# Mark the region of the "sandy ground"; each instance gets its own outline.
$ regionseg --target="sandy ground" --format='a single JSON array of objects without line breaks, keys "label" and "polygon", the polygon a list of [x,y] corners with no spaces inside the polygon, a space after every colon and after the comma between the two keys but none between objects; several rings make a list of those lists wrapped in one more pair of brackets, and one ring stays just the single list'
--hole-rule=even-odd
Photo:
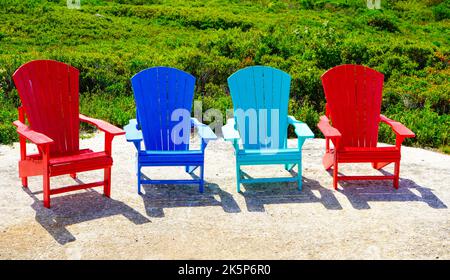
[{"label": "sandy ground", "polygon": [[[242,187],[243,194],[235,192],[235,164],[231,145],[221,140],[210,143],[206,153],[206,192],[199,195],[197,186],[144,186],[145,194],[141,196],[136,193],[134,147],[119,136],[113,143],[114,157],[112,199],[102,197],[102,188],[53,196],[51,210],[42,206],[42,178],[30,177],[30,189],[23,189],[17,174],[18,146],[0,146],[0,259],[9,259],[236,259],[419,259],[450,259],[450,188],[450,156],[414,148],[403,148],[400,188],[397,192],[389,181],[355,182],[342,184],[337,192],[332,189],[332,177],[321,167],[321,157],[324,151],[324,141],[320,139],[308,140],[304,146],[304,190],[300,193],[293,182],[268,185],[249,185]],[[291,176],[282,166],[246,167],[245,172],[252,176]],[[145,173],[152,178],[189,178],[181,168],[148,168]],[[366,164],[342,166],[343,174],[379,173]],[[82,141],[82,146],[100,150],[103,145],[103,136],[99,135]],[[74,184],[70,176],[52,178],[52,187]],[[97,181],[101,172],[80,173],[79,179],[84,182]],[[392,173],[392,166],[387,166],[385,172]],[[296,145],[296,140],[290,140],[290,145]]]}]

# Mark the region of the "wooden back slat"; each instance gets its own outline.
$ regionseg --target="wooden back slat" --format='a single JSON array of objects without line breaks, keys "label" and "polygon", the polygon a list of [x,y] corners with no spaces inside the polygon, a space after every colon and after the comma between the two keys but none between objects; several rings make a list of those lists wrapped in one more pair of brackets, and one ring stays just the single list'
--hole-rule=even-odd
[{"label": "wooden back slat", "polygon": [[51,154],[63,154],[75,152],[79,150],[79,71],[75,68],[67,64],[51,60],[35,60],[22,65],[13,75],[13,79],[17,89],[30,126],[34,130],[44,134],[53,139],[54,141],[50,148]]},{"label": "wooden back slat", "polygon": [[341,147],[376,147],[378,138],[378,132],[384,75],[370,68],[359,65],[340,65],[329,70],[322,75],[322,82],[325,93],[327,104],[327,111],[334,127],[335,127],[342,133]]},{"label": "wooden back slat", "polygon": [[[270,149],[285,148],[287,143],[287,114],[289,98],[291,77],[287,73],[275,68],[263,66],[252,66],[240,70],[236,72],[228,78],[228,83],[233,102],[237,127],[241,135],[241,139],[244,149]],[[252,122],[248,116],[236,114],[237,110],[245,112],[250,109],[255,112]],[[277,110],[277,115],[272,114],[272,110]],[[267,139],[272,136],[271,142]],[[273,142],[276,137],[278,142]],[[272,127],[275,123],[277,127]],[[278,117],[278,122],[275,118]]]},{"label": "wooden back slat", "polygon": [[[173,141],[172,137],[172,129],[180,122],[171,120],[172,113],[178,109],[185,109],[190,114],[192,107],[195,85],[195,77],[185,72],[178,69],[167,67],[152,67],[144,70],[133,76],[131,80],[136,103],[138,121],[142,131],[146,150],[150,151],[181,151],[189,149],[189,133],[185,135],[186,139],[181,144]],[[189,121],[190,128],[190,119],[184,119],[184,121]]]}]

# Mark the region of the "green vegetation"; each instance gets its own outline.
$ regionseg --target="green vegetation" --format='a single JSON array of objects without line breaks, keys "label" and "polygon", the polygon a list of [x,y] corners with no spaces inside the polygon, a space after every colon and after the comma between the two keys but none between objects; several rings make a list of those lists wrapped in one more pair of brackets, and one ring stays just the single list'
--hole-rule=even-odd
[{"label": "green vegetation", "polygon": [[[364,64],[384,73],[386,78],[382,111],[386,115],[403,123],[416,132],[417,138],[405,141],[407,145],[437,148],[449,152],[450,50],[450,0],[400,1],[382,0],[382,10],[367,10],[365,0],[252,0],[194,0],[190,1],[174,0],[81,0],[81,10],[70,10],[65,5],[66,0],[1,0],[0,5],[0,127],[0,143],[9,143],[17,139],[11,122],[16,118],[16,107],[20,103],[10,75],[22,64],[33,59],[54,59],[68,63],[80,69],[81,112],[110,121],[122,127],[134,114],[134,104],[129,79],[134,74],[147,67],[162,65],[181,68],[197,77],[196,99],[203,99],[203,108],[232,108],[225,78],[244,66],[259,64],[274,66],[288,72],[292,77],[290,112],[306,122],[320,136],[316,126],[319,115],[323,113],[325,102],[320,77],[329,68],[344,63]],[[380,128],[380,141],[393,142],[393,134],[385,125]]]}]

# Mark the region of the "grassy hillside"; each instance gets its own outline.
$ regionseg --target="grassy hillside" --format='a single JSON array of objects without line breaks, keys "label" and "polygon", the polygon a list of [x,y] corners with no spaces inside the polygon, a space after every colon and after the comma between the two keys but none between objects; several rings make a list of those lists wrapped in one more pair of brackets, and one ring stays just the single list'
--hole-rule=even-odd
[{"label": "grassy hillside", "polygon": [[[22,64],[32,59],[54,59],[68,63],[80,69],[81,112],[107,120],[117,125],[124,125],[134,114],[134,104],[129,79],[134,73],[151,66],[164,65],[184,69],[197,77],[196,99],[203,99],[205,110],[211,107],[226,109],[232,106],[225,79],[235,71],[246,66],[260,64],[273,66],[288,72],[293,78],[291,91],[290,112],[316,130],[317,117],[324,111],[324,97],[319,76],[329,68],[344,63],[358,63],[372,67],[384,73],[386,78],[382,112],[388,116],[402,122],[416,132],[417,137],[405,144],[449,150],[450,52],[450,0],[398,1],[382,0],[382,10],[367,10],[365,0],[281,0],[277,1],[199,0],[192,1],[172,0],[81,0],[81,10],[71,10],[66,7],[65,0],[0,0],[0,144],[17,140],[11,121],[16,118],[15,107],[20,103],[10,75]],[[392,142],[393,136],[387,127],[381,126],[380,141]]]}]

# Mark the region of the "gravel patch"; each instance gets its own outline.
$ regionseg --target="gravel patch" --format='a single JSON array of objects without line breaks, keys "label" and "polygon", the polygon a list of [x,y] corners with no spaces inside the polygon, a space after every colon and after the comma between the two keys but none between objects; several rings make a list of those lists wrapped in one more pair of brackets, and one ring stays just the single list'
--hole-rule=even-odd
[{"label": "gravel patch", "polygon": [[[311,259],[450,259],[449,241],[450,231],[450,190],[450,156],[426,150],[407,147],[403,148],[399,190],[395,190],[390,181],[366,181],[342,183],[336,192],[332,187],[332,176],[322,168],[321,159],[324,152],[324,139],[307,140],[304,146],[303,192],[297,191],[295,183],[243,185],[242,194],[236,193],[235,164],[232,145],[222,140],[211,142],[206,151],[205,175],[206,183],[204,195],[199,193],[196,185],[174,185],[144,186],[145,195],[137,195],[135,171],[135,148],[121,136],[113,141],[112,199],[102,196],[102,187],[52,196],[52,209],[45,209],[42,204],[42,177],[30,177],[28,189],[22,189],[17,169],[19,154],[18,144],[0,147],[0,259]],[[153,178],[189,178],[181,167],[143,169],[147,176]],[[292,176],[281,166],[254,166],[243,169],[251,176]],[[345,174],[380,174],[368,164],[342,165],[341,172]],[[103,135],[97,134],[91,138],[81,140],[81,146],[101,150],[103,145]],[[103,173],[96,171],[78,174],[81,182],[97,181]],[[51,179],[52,187],[70,185],[74,182],[68,175]],[[388,165],[383,172],[392,173],[394,168]],[[297,145],[294,139],[289,141],[290,146]]]}]

